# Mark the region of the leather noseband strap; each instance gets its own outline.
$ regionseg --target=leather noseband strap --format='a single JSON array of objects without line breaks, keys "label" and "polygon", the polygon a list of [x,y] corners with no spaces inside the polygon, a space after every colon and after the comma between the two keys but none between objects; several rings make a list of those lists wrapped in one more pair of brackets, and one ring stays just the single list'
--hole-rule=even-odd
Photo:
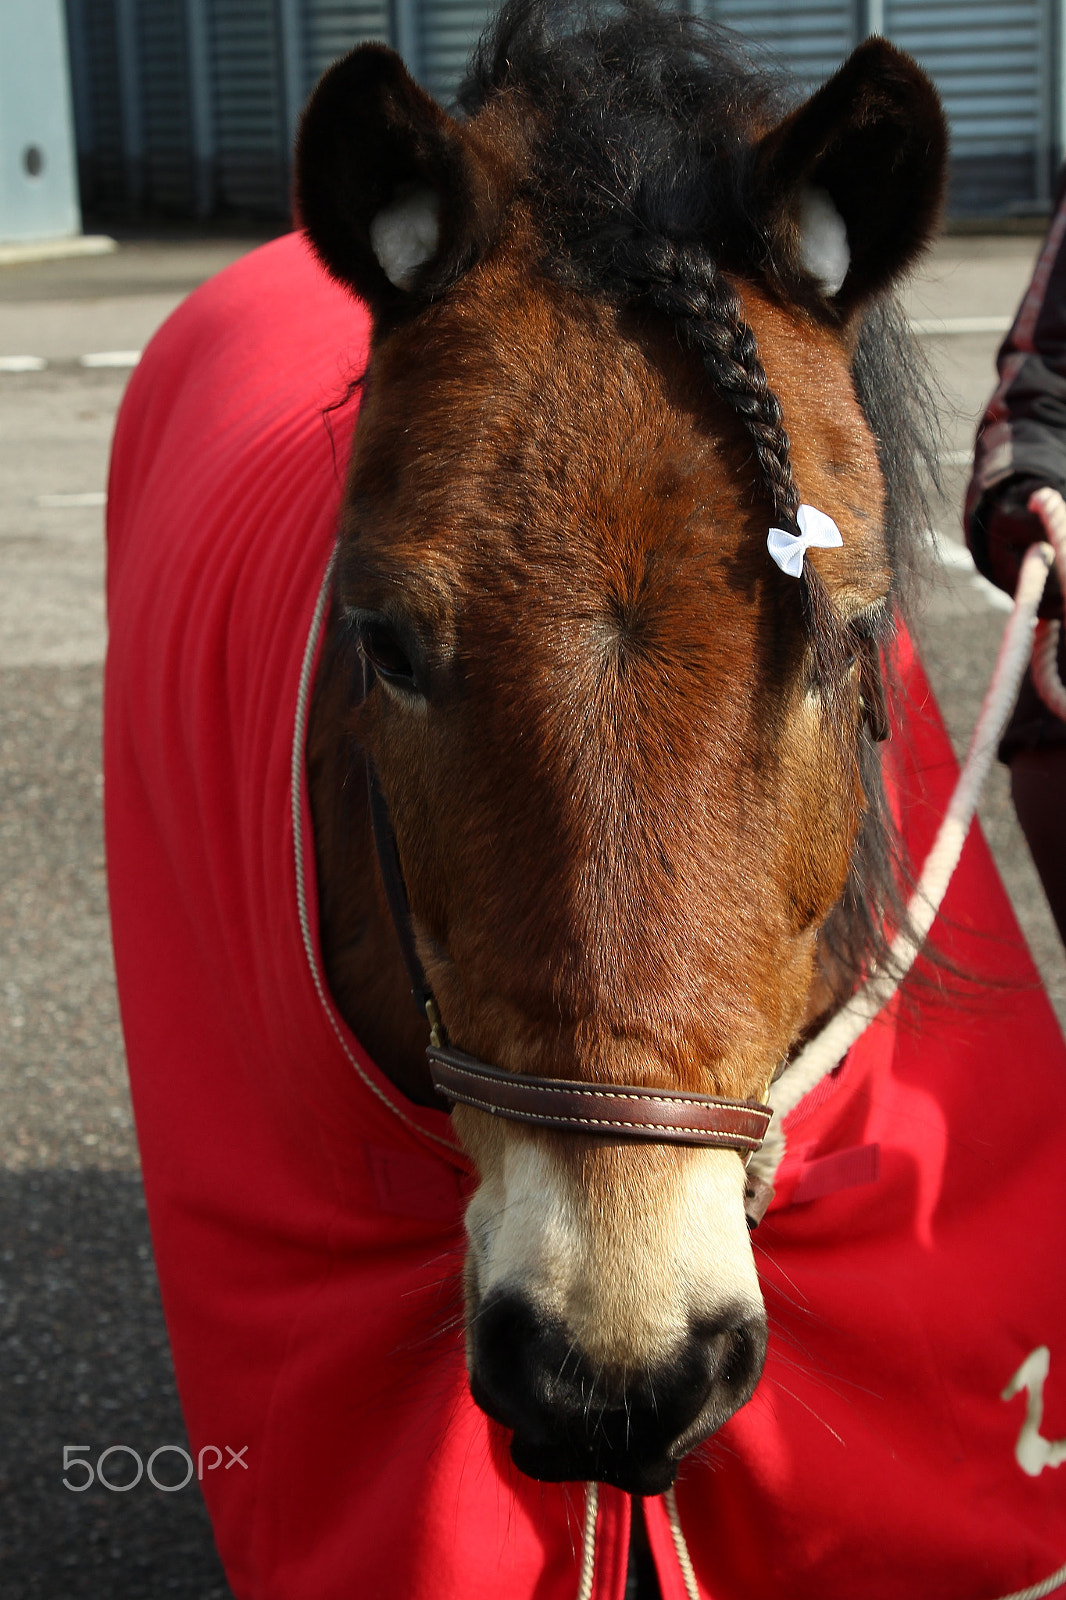
[{"label": "leather noseband strap", "polygon": [[739,1101],[678,1091],[668,1092],[614,1083],[602,1085],[506,1073],[458,1050],[430,1047],[427,1052],[434,1086],[443,1097],[510,1120],[603,1137],[716,1147],[734,1150],[747,1157],[760,1147],[773,1114],[769,1107],[753,1101]]}]

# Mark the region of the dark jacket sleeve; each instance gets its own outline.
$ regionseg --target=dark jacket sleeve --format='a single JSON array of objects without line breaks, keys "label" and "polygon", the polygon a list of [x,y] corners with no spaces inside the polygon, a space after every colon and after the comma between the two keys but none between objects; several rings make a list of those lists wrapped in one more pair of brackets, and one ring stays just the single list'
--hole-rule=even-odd
[{"label": "dark jacket sleeve", "polygon": [[965,505],[965,533],[978,567],[997,582],[996,563],[987,547],[989,508],[998,491],[1013,480],[1053,486],[1066,496],[1066,167],[1060,174],[1055,213],[1030,285],[997,358],[999,382],[980,423],[976,442],[974,466]]}]

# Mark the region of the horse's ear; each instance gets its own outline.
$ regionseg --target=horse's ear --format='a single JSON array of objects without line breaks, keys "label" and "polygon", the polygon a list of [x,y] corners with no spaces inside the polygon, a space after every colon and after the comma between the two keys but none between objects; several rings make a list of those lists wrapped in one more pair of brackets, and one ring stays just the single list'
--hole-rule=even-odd
[{"label": "horse's ear", "polygon": [[946,180],[948,138],[945,118],[935,87],[915,62],[882,38],[872,38],[856,49],[832,78],[763,138],[756,152],[755,180],[773,231],[782,232],[797,264],[816,279],[825,296],[845,317],[898,276],[930,241],[939,217]]},{"label": "horse's ear", "polygon": [[437,296],[487,249],[495,230],[498,211],[494,178],[469,133],[412,80],[397,53],[378,45],[364,45],[333,65],[320,80],[303,115],[295,155],[295,202],[298,219],[325,268],[367,302],[376,318],[399,315]]}]

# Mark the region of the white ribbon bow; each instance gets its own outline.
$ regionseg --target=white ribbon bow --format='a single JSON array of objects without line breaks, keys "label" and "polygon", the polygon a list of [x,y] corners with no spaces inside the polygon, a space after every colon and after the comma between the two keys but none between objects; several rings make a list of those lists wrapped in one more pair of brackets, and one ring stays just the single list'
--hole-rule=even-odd
[{"label": "white ribbon bow", "polygon": [[772,558],[785,574],[798,579],[802,575],[804,551],[810,547],[832,548],[842,546],[843,541],[839,530],[832,518],[810,505],[802,505],[798,508],[797,520],[800,531],[799,535],[774,527],[768,531],[767,548]]}]

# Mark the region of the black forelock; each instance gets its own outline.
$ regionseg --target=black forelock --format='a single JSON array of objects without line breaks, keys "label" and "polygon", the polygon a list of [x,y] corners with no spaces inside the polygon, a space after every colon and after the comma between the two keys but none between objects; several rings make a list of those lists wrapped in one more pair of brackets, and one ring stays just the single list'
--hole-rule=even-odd
[{"label": "black forelock", "polygon": [[540,218],[554,227],[548,242],[583,270],[610,278],[615,255],[627,239],[642,236],[699,246],[723,266],[755,268],[765,250],[748,193],[752,139],[788,107],[784,78],[754,64],[745,54],[739,40],[727,30],[690,15],[668,12],[645,0],[574,6],[563,0],[509,0],[479,45],[458,99],[462,109],[471,115],[504,92],[525,97],[535,114],[531,184]]}]

